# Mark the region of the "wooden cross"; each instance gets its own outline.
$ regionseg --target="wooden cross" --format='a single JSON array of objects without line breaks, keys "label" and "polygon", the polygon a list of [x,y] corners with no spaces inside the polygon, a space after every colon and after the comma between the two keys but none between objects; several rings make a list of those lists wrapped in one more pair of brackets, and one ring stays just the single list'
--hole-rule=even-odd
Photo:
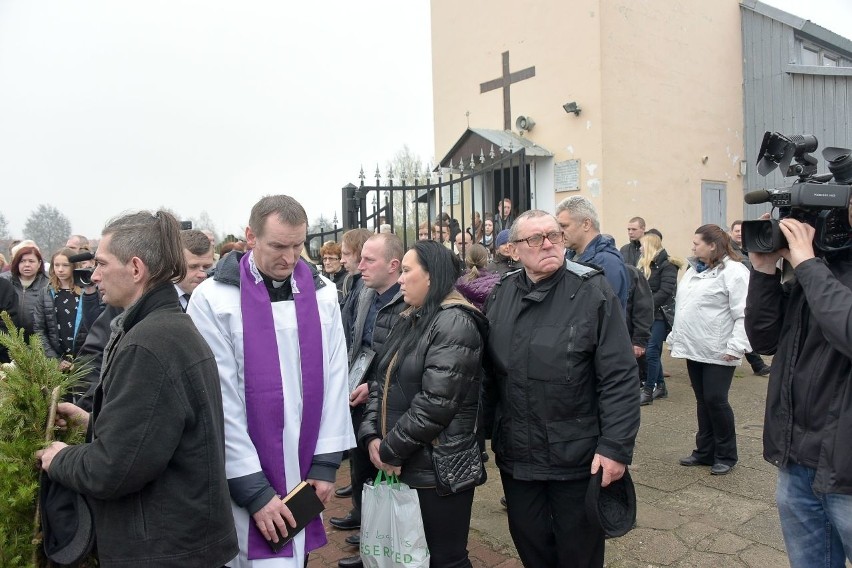
[{"label": "wooden cross", "polygon": [[514,72],[510,72],[509,59],[509,52],[507,51],[502,53],[502,76],[498,78],[480,84],[481,94],[500,88],[503,90],[504,122],[504,130],[511,130],[510,85],[535,76],[535,66]]}]

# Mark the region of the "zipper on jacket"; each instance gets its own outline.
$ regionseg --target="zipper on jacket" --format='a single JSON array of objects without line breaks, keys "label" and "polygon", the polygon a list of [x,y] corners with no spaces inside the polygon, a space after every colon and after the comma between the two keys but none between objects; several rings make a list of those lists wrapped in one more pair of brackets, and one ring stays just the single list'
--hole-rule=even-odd
[{"label": "zipper on jacket", "polygon": [[381,426],[382,438],[387,437],[387,414],[386,410],[391,371],[393,368],[398,355],[398,350],[394,355],[388,366],[386,373],[382,401],[382,411],[381,418],[382,422]]},{"label": "zipper on jacket", "polygon": [[574,346],[576,334],[576,330],[574,325],[570,323],[568,330],[567,353],[567,380],[570,382],[572,375],[571,355],[574,349]]}]

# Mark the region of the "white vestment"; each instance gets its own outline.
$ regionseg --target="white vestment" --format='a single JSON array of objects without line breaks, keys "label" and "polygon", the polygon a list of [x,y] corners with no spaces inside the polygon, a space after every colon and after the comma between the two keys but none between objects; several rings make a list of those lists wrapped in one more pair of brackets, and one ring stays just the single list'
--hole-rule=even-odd
[{"label": "white vestment", "polygon": [[[244,388],[243,324],[241,312],[241,297],[239,287],[218,282],[210,278],[197,287],[193,293],[188,312],[215,355],[219,370],[223,402],[226,452],[226,473],[228,480],[261,472],[260,460],[248,433]],[[316,291],[322,331],[324,364],[324,393],[322,415],[315,454],[340,452],[356,446],[348,406],[348,372],[347,355],[336,286],[326,279],[326,286]],[[288,492],[302,481],[298,456],[299,435],[302,416],[301,372],[298,333],[294,300],[272,303],[283,385],[285,424],[283,438],[285,472]],[[249,523],[254,523],[245,509],[231,502],[240,549],[239,555],[227,565],[236,568],[303,568],[305,561],[305,539],[303,530],[294,538],[293,557],[250,561],[247,557]]]}]

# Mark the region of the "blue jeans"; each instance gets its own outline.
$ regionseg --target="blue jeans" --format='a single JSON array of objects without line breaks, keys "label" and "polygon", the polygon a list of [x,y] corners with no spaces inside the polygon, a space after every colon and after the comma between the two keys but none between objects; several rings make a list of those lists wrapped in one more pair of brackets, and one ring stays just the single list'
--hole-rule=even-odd
[{"label": "blue jeans", "polygon": [[783,535],[791,568],[844,568],[847,558],[852,559],[852,495],[815,493],[812,486],[817,470],[797,464],[790,464],[785,468],[779,469],[776,497]]},{"label": "blue jeans", "polygon": [[657,384],[664,384],[663,371],[661,360],[662,347],[667,335],[667,326],[665,320],[654,320],[651,329],[651,335],[646,347],[647,373],[645,387],[653,390]]}]

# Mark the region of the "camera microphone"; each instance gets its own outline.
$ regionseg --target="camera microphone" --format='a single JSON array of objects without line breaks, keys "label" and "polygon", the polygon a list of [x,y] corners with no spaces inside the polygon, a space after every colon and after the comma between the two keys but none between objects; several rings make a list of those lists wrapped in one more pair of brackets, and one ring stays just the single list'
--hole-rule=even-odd
[{"label": "camera microphone", "polygon": [[73,264],[94,259],[94,254],[88,250],[87,252],[83,252],[69,257],[68,260],[69,263]]},{"label": "camera microphone", "polygon": [[744,196],[744,202],[747,204],[759,204],[769,202],[771,193],[764,189],[747,192]]}]

